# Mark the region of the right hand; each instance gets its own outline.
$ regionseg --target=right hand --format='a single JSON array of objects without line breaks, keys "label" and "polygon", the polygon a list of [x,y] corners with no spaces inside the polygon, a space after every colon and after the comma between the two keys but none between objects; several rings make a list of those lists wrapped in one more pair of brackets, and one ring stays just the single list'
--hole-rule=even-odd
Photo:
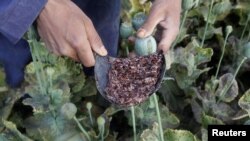
[{"label": "right hand", "polygon": [[80,61],[84,66],[89,67],[94,66],[95,62],[93,51],[102,56],[107,55],[107,52],[98,34],[93,25],[92,21],[83,13],[81,9],[70,0],[48,0],[46,5],[40,14],[37,20],[37,26],[39,34],[49,50],[58,55],[68,56],[69,57],[76,61]]}]

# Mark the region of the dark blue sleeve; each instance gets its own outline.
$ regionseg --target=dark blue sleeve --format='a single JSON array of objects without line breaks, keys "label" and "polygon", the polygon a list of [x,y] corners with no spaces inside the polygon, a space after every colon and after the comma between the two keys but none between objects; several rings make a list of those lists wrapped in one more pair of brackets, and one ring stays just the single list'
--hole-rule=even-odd
[{"label": "dark blue sleeve", "polygon": [[6,76],[6,81],[9,86],[13,88],[19,87],[21,84],[24,78],[24,69],[27,63],[28,64],[31,60],[31,56],[28,43],[25,40],[21,39],[15,44],[12,43],[2,35],[0,33],[0,63],[4,68]]},{"label": "dark blue sleeve", "polygon": [[44,6],[46,4],[47,0],[0,0],[0,33],[4,36],[11,42],[15,44],[16,43],[20,40],[23,35],[34,21]]}]

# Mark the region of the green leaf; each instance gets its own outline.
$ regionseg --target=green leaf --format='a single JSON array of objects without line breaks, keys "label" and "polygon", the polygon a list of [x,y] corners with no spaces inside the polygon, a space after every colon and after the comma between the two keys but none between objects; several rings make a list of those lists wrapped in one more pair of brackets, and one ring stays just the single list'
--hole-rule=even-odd
[{"label": "green leaf", "polygon": [[[36,115],[28,118],[24,121],[24,126],[26,129],[28,135],[34,139],[39,140],[41,139],[46,140],[56,140],[56,139],[61,137],[62,134],[66,134],[75,133],[77,130],[74,122],[66,119],[63,116],[57,115],[54,114],[56,113],[48,112],[47,113],[39,114]],[[67,141],[66,138],[65,140],[61,140],[63,141]]]},{"label": "green leaf", "polygon": [[224,19],[230,12],[232,8],[232,5],[230,1],[228,0],[222,0],[224,1],[215,4],[213,8],[212,13],[217,16],[217,20],[216,18],[217,21],[221,20],[225,20]]},{"label": "green leaf", "polygon": [[188,71],[186,67],[182,65],[178,64],[172,64],[170,69],[171,73],[175,78],[178,85],[181,89],[185,89],[190,88],[190,87],[202,73],[206,72],[210,70],[210,68],[206,68],[202,70],[197,69],[193,71],[192,75],[190,76],[188,76]]},{"label": "green leaf", "polygon": [[208,17],[209,7],[207,6],[201,6],[196,9],[200,12],[198,13],[201,13],[202,17],[203,15],[204,21],[211,23],[209,24],[214,24],[216,20],[216,15],[212,13],[209,15],[209,19]]},{"label": "green leaf", "polygon": [[[7,121],[4,120],[3,123],[6,128],[13,134],[14,134],[15,137],[19,139],[17,140],[28,141],[33,141],[31,139],[24,135],[18,130],[16,126],[13,122]],[[0,138],[1,140],[1,136]]]},{"label": "green leaf", "polygon": [[196,39],[192,39],[192,41],[184,48],[177,48],[175,51],[175,57],[174,62],[173,62],[169,71],[170,74],[176,79],[178,86],[182,89],[186,89],[190,87],[202,73],[206,72],[211,68],[204,68],[203,70],[199,69],[198,70],[198,65],[205,63],[210,61],[213,54],[213,50],[210,48],[203,48],[199,47],[199,44],[197,40]]},{"label": "green leaf", "polygon": [[195,5],[194,0],[186,0],[182,1],[182,8],[183,10],[187,10],[191,9],[194,5],[194,3]]},{"label": "green leaf", "polygon": [[211,60],[212,55],[213,57],[213,49],[211,48],[202,48],[198,47],[196,48],[195,49],[195,55],[196,53],[195,58],[195,65],[199,65],[203,63],[210,62]]},{"label": "green leaf", "polygon": [[32,98],[27,98],[22,101],[22,102],[24,105],[28,105],[32,107],[33,109],[33,111],[35,114],[47,112],[51,109],[49,109],[50,99],[49,97],[42,94],[41,95],[38,87],[39,86],[34,86],[30,85],[32,86],[28,86],[24,89],[26,89],[25,92],[26,93],[28,93],[31,97]]},{"label": "green leaf", "polygon": [[184,103],[184,99],[185,99],[184,97],[180,97],[181,94],[183,94],[183,92],[178,86],[176,82],[176,81],[171,80],[167,80],[163,82],[160,89],[158,91],[162,96],[167,107],[169,107],[169,108],[174,110],[175,111],[179,111],[183,109],[184,109],[184,107],[189,103]]},{"label": "green leaf", "polygon": [[136,106],[135,109],[135,117],[139,119],[143,119],[144,118],[144,114],[143,109],[139,108],[141,107]]},{"label": "green leaf", "polygon": [[122,109],[116,106],[111,106],[105,109],[107,110],[104,111],[104,115],[108,116],[107,117],[111,116],[120,111],[124,109]]},{"label": "green leaf", "polygon": [[224,125],[224,124],[220,119],[207,115],[203,113],[202,116],[202,124],[204,128],[207,128],[208,125]]},{"label": "green leaf", "polygon": [[193,99],[190,104],[191,104],[192,110],[192,111],[194,115],[195,120],[199,123],[201,123],[202,119],[202,114],[203,110],[202,106],[198,104],[198,102],[194,99]]},{"label": "green leaf", "polygon": [[250,15],[249,16],[250,8],[249,10],[250,4],[248,0],[238,0],[237,5],[234,6],[235,11],[236,15],[238,15],[240,19],[239,24],[244,26],[246,23],[246,22]]},{"label": "green leaf", "polygon": [[143,131],[140,137],[142,141],[160,141],[159,138],[160,140],[159,131],[159,127],[158,123],[154,122],[153,124],[153,128],[151,129],[147,129]]},{"label": "green leaf", "polygon": [[1,120],[7,120],[11,114],[12,112],[13,107],[15,103],[22,95],[19,91],[10,90],[6,93],[0,93],[0,127],[0,131],[3,130],[4,126],[3,128],[2,122]]},{"label": "green leaf", "polygon": [[[225,102],[230,102],[234,100],[238,95],[238,86],[237,81],[233,79],[233,74],[229,73],[222,75],[219,80],[219,86],[217,90],[216,91],[215,95],[220,98],[220,100],[224,101]],[[227,91],[225,95],[221,95],[224,88],[225,89],[229,85],[233,80],[233,83],[229,90]]]},{"label": "green leaf", "polygon": [[[68,101],[69,97],[69,94],[64,95],[64,93],[64,92],[66,92],[61,89],[50,89],[49,91],[51,92],[49,92],[51,96],[51,100],[52,104],[56,107],[58,105],[63,104],[63,103]],[[68,100],[64,101],[64,97],[65,96],[66,96],[65,100],[66,99]],[[67,93],[69,93],[68,91]]]},{"label": "green leaf", "polygon": [[[208,30],[206,31],[206,35],[205,39],[208,40],[206,39],[211,39],[214,35],[221,36],[223,36],[222,27],[220,27],[216,28],[211,25],[209,27],[208,25]],[[203,37],[205,28],[203,27],[202,27],[198,29],[198,36],[201,40]]]},{"label": "green leaf", "polygon": [[246,91],[243,96],[239,99],[238,103],[240,107],[244,110],[248,112],[249,115],[250,113],[250,89]]},{"label": "green leaf", "polygon": [[164,138],[169,141],[198,141],[198,140],[190,131],[184,130],[180,130],[169,129],[165,130],[164,134]]},{"label": "green leaf", "polygon": [[82,79],[82,77],[77,77],[75,81],[76,82],[78,83],[74,83],[72,89],[72,93],[77,93],[81,91],[84,87],[85,83],[85,79]]},{"label": "green leaf", "polygon": [[83,133],[80,133],[76,131],[74,131],[70,132],[64,133],[54,140],[57,141],[87,141],[87,139],[84,135]]},{"label": "green leaf", "polygon": [[177,63],[182,65],[186,67],[187,69],[188,76],[192,75],[194,69],[196,68],[195,63],[195,58],[194,54],[190,53],[187,53],[187,52],[189,48],[178,48],[175,52],[175,58],[174,63]]},{"label": "green leaf", "polygon": [[[159,104],[159,108],[161,115],[162,124],[163,128],[173,128],[178,126],[180,122],[178,118],[171,112],[169,111],[168,107],[160,103]],[[155,108],[149,108],[150,104],[150,102],[148,99],[147,101],[143,103],[140,106],[142,110],[143,108],[144,117],[138,122],[144,125],[150,126],[151,125],[155,122],[157,121],[157,116]],[[153,97],[152,95],[151,97]]]},{"label": "green leaf", "polygon": [[[211,25],[207,27],[209,28],[207,29],[205,39],[207,40],[212,38],[215,32],[214,33],[215,29],[215,28]],[[205,27],[202,27],[198,29],[198,36],[201,40],[202,39],[205,31]]]},{"label": "green leaf", "polygon": [[238,0],[237,2],[237,6],[236,4],[235,9],[238,9],[242,11],[248,11],[246,12],[250,11],[249,6],[250,8],[250,4],[248,0]]},{"label": "green leaf", "polygon": [[[92,77],[88,77],[90,78],[87,78],[86,82],[83,83],[85,83],[83,87],[81,87],[81,90],[75,93],[73,97],[72,96],[72,101],[76,102],[80,101],[83,97],[87,97],[96,95],[97,94],[97,90],[94,78]],[[74,89],[76,85],[79,85],[77,84],[74,86],[73,87]]]},{"label": "green leaf", "polygon": [[0,134],[0,141],[9,141],[9,139],[8,139],[2,134]]},{"label": "green leaf", "polygon": [[232,118],[236,113],[237,112],[233,110],[228,104],[224,103],[220,102],[222,103],[213,104],[212,107],[212,109],[213,115],[225,122],[228,121],[230,121]]},{"label": "green leaf", "polygon": [[174,61],[175,57],[174,56],[174,52],[171,50],[170,50],[163,56],[165,56],[166,66],[166,70],[169,70],[171,66],[171,65]]},{"label": "green leaf", "polygon": [[206,81],[205,86],[205,91],[206,91],[213,94],[213,92],[214,94],[217,88],[219,83],[219,80],[214,77],[213,76],[210,80]]},{"label": "green leaf", "polygon": [[171,70],[171,74],[173,74],[178,85],[181,89],[184,89],[189,87],[194,83],[195,79],[190,78],[188,75],[188,71],[186,67],[182,65],[176,64],[172,64],[171,67],[170,72]]},{"label": "green leaf", "polygon": [[53,87],[49,88],[48,93],[48,95],[45,95],[41,94],[38,86],[31,85],[26,87],[25,89],[25,93],[28,93],[31,97],[32,98],[27,98],[23,100],[23,104],[26,105],[28,105],[32,107],[35,114],[38,113],[42,113],[51,110],[50,108],[56,109],[60,107],[63,104],[69,101],[70,97],[70,89],[67,83],[61,82],[56,83],[58,84],[53,85]]},{"label": "green leaf", "polygon": [[248,120],[244,122],[244,125],[250,125],[250,120]]}]

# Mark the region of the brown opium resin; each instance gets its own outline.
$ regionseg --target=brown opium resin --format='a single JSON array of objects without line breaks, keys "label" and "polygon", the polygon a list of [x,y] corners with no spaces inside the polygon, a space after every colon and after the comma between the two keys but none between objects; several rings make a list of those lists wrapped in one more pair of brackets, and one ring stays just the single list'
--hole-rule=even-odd
[{"label": "brown opium resin", "polygon": [[156,87],[159,77],[163,63],[163,54],[153,54],[148,56],[140,56],[132,58],[118,58],[113,61],[110,69],[108,75],[109,78],[107,86],[105,90],[107,94],[107,98],[113,102],[120,105],[125,106],[129,106],[137,104],[143,101],[149,97],[149,95],[153,93]]}]

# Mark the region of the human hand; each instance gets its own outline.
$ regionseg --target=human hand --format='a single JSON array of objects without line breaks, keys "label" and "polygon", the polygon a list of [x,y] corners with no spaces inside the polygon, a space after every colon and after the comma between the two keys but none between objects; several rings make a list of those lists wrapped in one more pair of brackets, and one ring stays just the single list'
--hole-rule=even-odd
[{"label": "human hand", "polygon": [[57,55],[61,55],[69,57],[76,61],[80,61],[84,66],[89,67],[94,65],[95,61],[94,56],[92,50],[98,54],[104,56],[108,54],[101,40],[90,19],[82,12],[80,8],[75,5],[71,0],[48,0],[47,4],[40,14],[37,20],[37,26],[39,34],[49,50]]},{"label": "human hand", "polygon": [[161,50],[165,53],[166,53],[175,39],[178,34],[179,30],[180,19],[181,7],[181,0],[155,0],[150,10],[149,15],[147,19],[140,29],[137,32],[137,36],[141,38],[147,37],[147,36],[151,35],[156,27],[158,27],[158,31],[160,31],[161,37],[158,47]]}]

